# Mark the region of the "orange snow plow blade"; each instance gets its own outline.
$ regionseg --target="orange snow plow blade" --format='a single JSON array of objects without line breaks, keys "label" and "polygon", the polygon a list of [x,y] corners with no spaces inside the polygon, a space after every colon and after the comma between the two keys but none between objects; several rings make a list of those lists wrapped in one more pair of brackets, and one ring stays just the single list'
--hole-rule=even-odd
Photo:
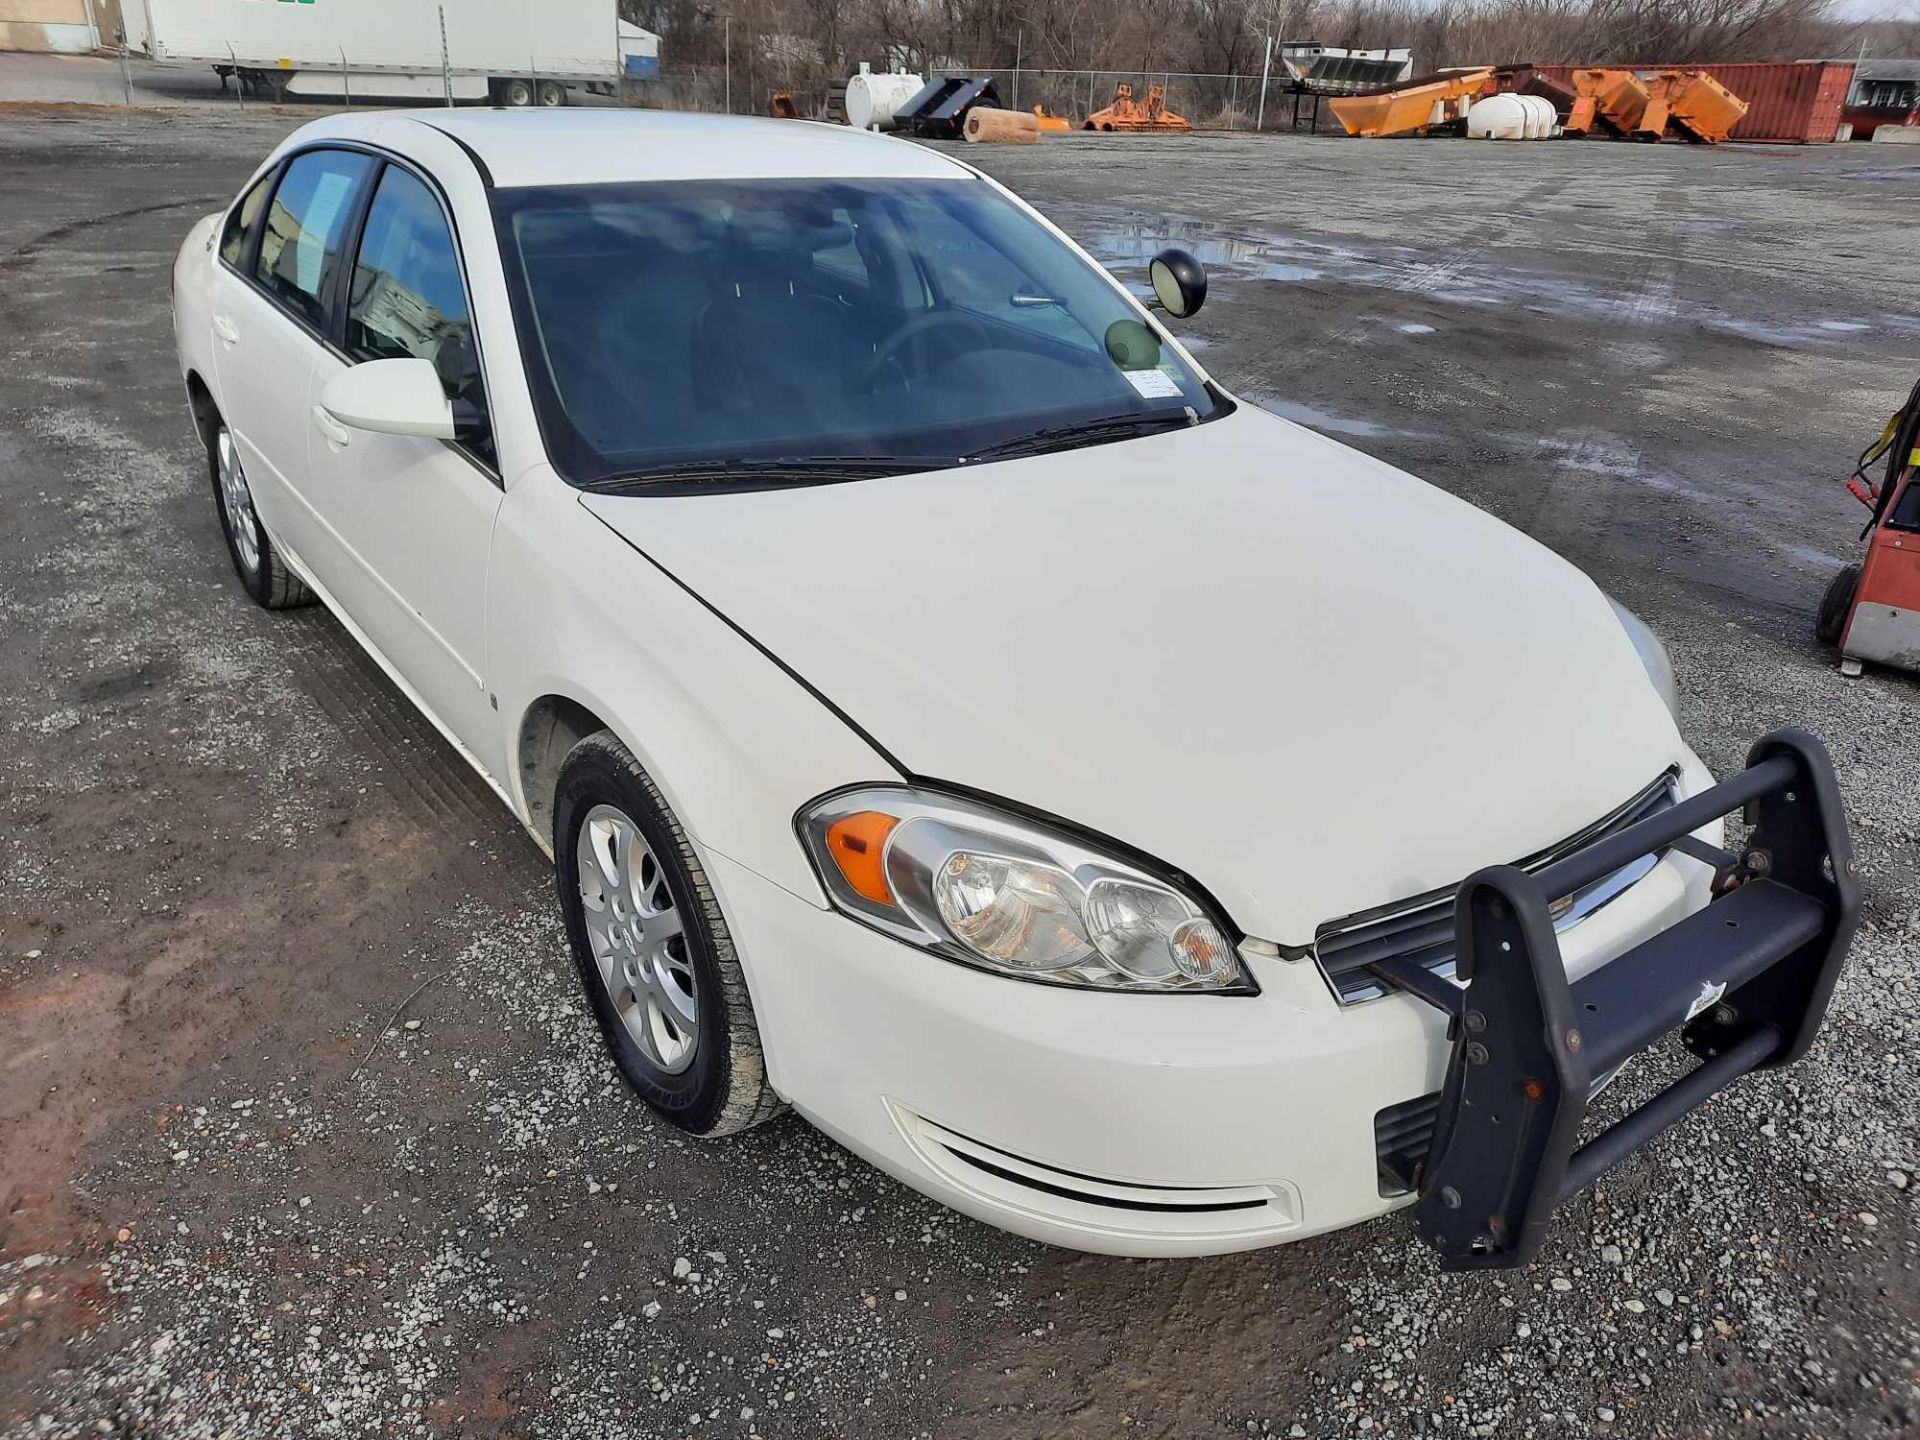
[{"label": "orange snow plow blade", "polygon": [[1653,83],[1663,90],[1669,126],[1690,142],[1711,144],[1725,141],[1733,128],[1746,114],[1749,105],[1706,72],[1695,70],[1676,70],[1655,77]]},{"label": "orange snow plow blade", "polygon": [[1635,71],[1606,67],[1575,69],[1570,78],[1576,96],[1564,127],[1570,135],[1585,133],[1596,123],[1616,137],[1658,141],[1670,130],[1695,143],[1723,142],[1748,109],[1747,103],[1703,71],[1691,69]]},{"label": "orange snow plow blade", "polygon": [[1414,83],[1368,94],[1332,97],[1326,103],[1351,136],[1380,137],[1419,133],[1463,118],[1459,103],[1465,97],[1478,96],[1493,73],[1490,67],[1436,75]]},{"label": "orange snow plow blade", "polygon": [[1569,133],[1584,134],[1597,125],[1617,137],[1626,138],[1633,134],[1647,108],[1650,94],[1631,70],[1613,68],[1583,68],[1573,72],[1570,78],[1576,97],[1566,128]]}]

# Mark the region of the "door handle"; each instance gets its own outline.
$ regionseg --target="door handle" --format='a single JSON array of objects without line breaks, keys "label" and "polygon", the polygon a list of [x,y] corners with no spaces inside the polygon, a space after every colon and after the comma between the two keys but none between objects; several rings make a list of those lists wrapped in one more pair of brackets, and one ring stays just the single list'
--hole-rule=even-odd
[{"label": "door handle", "polygon": [[236,344],[240,336],[238,330],[229,317],[217,313],[212,316],[211,325],[217,337],[228,345]]},{"label": "door handle", "polygon": [[312,415],[314,426],[323,436],[331,447],[337,450],[345,447],[350,444],[352,436],[351,430],[337,421],[322,405],[316,404],[312,407]]}]

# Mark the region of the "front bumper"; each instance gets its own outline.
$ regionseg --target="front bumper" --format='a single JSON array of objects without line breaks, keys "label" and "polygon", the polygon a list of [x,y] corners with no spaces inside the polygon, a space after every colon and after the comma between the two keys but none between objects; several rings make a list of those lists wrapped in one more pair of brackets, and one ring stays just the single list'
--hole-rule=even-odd
[{"label": "front bumper", "polygon": [[[1262,992],[1256,996],[1100,994],[1019,983],[930,957],[799,898],[711,851],[703,856],[747,970],[773,1085],[810,1122],[911,1186],[987,1223],[1068,1248],[1141,1256],[1214,1254],[1298,1239],[1382,1214],[1413,1197],[1383,1192],[1375,1126],[1377,1112],[1440,1089],[1448,1070],[1447,1020],[1407,994],[1342,1008],[1314,962],[1244,952]],[[1713,867],[1674,852],[1634,887],[1560,937],[1569,973],[1584,975],[1707,904]],[[1707,782],[1694,766],[1687,787]],[[1701,835],[1717,844],[1717,823]]]},{"label": "front bumper", "polygon": [[[1481,870],[1461,884],[1454,907],[1460,987],[1434,988],[1430,977],[1407,966],[1385,974],[1452,1016],[1452,1054],[1430,1150],[1421,1168],[1417,1226],[1448,1269],[1512,1268],[1536,1254],[1555,1209],[1676,1121],[1752,1070],[1794,1063],[1808,1051],[1824,1017],[1857,923],[1860,894],[1833,767],[1823,744],[1805,732],[1781,729],[1756,742],[1742,773],[1530,874],[1509,865]],[[1568,894],[1636,857],[1675,843],[1712,859],[1720,878],[1713,903],[1571,984],[1550,921],[1549,897]],[[1582,1144],[1590,1096],[1597,1081],[1674,1030],[1700,1064]],[[1739,810],[1750,828],[1738,857],[1685,839],[1691,831]]]}]

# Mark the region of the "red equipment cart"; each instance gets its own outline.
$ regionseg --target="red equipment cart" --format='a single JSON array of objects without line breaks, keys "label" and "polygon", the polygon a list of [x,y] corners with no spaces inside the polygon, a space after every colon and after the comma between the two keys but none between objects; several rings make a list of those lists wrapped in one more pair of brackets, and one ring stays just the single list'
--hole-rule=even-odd
[{"label": "red equipment cart", "polygon": [[[1918,382],[1905,404],[1861,458],[1847,483],[1850,491],[1873,511],[1863,536],[1869,544],[1863,562],[1843,568],[1830,584],[1817,613],[1816,633],[1822,641],[1840,648],[1842,673],[1857,677],[1865,661],[1920,672],[1920,386]],[[1885,470],[1877,482],[1867,472],[1885,459]]]}]

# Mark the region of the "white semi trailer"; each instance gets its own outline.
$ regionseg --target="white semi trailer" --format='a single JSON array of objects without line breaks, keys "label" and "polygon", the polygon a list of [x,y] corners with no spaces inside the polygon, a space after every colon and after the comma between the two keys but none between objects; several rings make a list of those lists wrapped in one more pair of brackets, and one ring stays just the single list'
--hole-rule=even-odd
[{"label": "white semi trailer", "polygon": [[611,94],[623,79],[652,79],[658,72],[658,36],[617,18],[614,0],[256,0],[122,0],[129,47],[157,60],[205,62],[249,91],[276,99],[291,95],[356,100],[488,101],[513,106],[567,104],[569,86]]}]

